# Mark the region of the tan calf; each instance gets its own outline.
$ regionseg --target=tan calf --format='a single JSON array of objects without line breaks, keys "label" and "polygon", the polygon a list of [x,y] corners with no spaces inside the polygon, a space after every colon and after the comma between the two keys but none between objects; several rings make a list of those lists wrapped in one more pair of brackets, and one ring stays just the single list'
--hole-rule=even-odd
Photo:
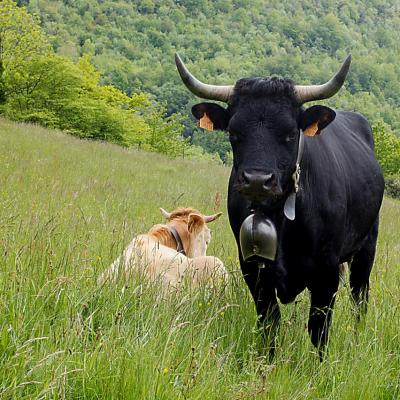
[{"label": "tan calf", "polygon": [[125,279],[129,279],[130,275],[135,271],[139,271],[152,280],[160,278],[166,286],[176,286],[184,280],[193,283],[221,280],[226,277],[227,273],[222,262],[219,258],[205,255],[211,238],[211,233],[207,225],[221,216],[221,213],[205,216],[195,209],[189,208],[179,208],[170,213],[161,208],[160,210],[166,221],[166,225],[154,225],[148,233],[135,237],[122,254],[98,280],[99,284],[103,284],[108,281],[115,281],[119,275],[123,275]]}]

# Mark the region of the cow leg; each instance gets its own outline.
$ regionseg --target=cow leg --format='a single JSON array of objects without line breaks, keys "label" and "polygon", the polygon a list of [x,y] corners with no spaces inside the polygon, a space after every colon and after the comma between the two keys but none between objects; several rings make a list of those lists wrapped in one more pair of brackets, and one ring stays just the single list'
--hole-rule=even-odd
[{"label": "cow leg", "polygon": [[357,317],[360,321],[360,317],[365,314],[367,310],[369,286],[369,279],[375,257],[377,237],[378,235],[378,220],[377,220],[367,237],[363,246],[353,257],[350,267],[350,283],[352,299],[357,307]]},{"label": "cow leg", "polygon": [[315,279],[310,289],[311,295],[311,304],[308,325],[308,330],[312,344],[318,349],[321,361],[328,339],[328,333],[331,321],[335,298],[338,289],[339,281],[339,263],[336,267],[328,266],[322,269],[323,272],[317,277],[320,279]]},{"label": "cow leg", "polygon": [[[256,310],[259,318],[258,322],[263,338],[264,343],[268,345],[269,347],[270,358],[273,358],[275,350],[275,343],[281,315],[275,292],[275,287],[270,283],[272,282],[271,271],[266,268],[259,268],[257,264],[241,262],[241,264],[244,277],[255,303]],[[250,271],[247,273],[244,271]]]}]

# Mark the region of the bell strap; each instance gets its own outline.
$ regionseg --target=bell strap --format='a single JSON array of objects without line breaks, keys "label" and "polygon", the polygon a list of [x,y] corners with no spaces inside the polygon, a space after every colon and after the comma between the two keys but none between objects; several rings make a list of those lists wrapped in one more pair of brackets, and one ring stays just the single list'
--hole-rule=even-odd
[{"label": "bell strap", "polygon": [[295,212],[296,194],[299,189],[300,174],[301,172],[300,165],[303,153],[304,147],[304,134],[302,130],[300,130],[297,155],[296,162],[295,170],[292,175],[293,185],[293,191],[289,195],[285,202],[284,207],[284,213],[286,217],[290,220],[295,220]]}]

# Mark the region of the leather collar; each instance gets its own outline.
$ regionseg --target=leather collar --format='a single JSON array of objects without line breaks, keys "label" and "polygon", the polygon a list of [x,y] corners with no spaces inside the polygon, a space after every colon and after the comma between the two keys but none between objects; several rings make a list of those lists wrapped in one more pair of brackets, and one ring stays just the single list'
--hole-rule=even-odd
[{"label": "leather collar", "polygon": [[185,252],[181,238],[176,228],[170,225],[165,225],[166,229],[167,228],[174,238],[176,242],[177,246],[176,251],[186,256],[186,252]]}]

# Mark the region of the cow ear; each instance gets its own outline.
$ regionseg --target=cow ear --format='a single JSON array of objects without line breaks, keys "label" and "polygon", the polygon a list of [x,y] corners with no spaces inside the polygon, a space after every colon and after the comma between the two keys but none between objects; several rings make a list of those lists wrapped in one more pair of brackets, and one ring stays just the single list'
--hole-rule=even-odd
[{"label": "cow ear", "polygon": [[197,126],[200,128],[206,129],[211,131],[216,130],[226,130],[229,120],[229,115],[226,109],[214,103],[200,103],[192,107],[192,113],[197,120]]},{"label": "cow ear", "polygon": [[190,215],[189,213],[188,229],[189,233],[193,234],[200,230],[205,224],[205,222],[204,218],[200,215],[195,213],[191,213]]},{"label": "cow ear", "polygon": [[316,105],[309,108],[302,113],[301,120],[301,128],[306,136],[312,136],[319,135],[323,129],[327,126],[334,120],[336,115],[335,111],[327,107],[323,106]]}]

